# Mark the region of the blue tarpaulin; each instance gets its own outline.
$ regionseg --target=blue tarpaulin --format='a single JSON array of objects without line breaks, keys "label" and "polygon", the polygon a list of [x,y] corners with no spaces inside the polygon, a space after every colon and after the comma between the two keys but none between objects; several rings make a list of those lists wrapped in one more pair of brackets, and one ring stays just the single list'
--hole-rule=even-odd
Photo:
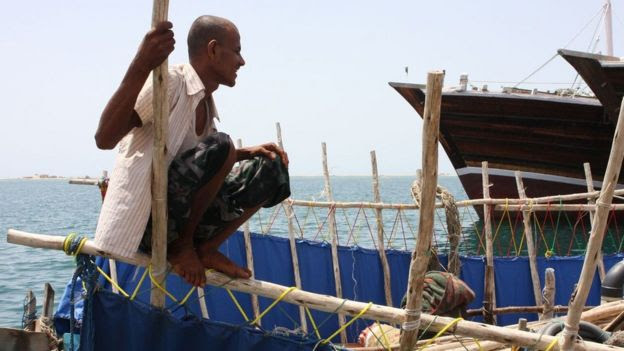
[{"label": "blue tarpaulin", "polygon": [[[357,247],[340,247],[338,251],[344,298],[385,305],[383,275],[378,253],[374,250]],[[252,242],[256,279],[268,281],[286,286],[295,286],[288,239],[273,236],[252,234]],[[495,262],[496,296],[498,307],[511,306],[535,306],[527,257],[496,257]],[[330,248],[328,243],[299,240],[297,244],[303,290],[322,294],[335,295],[335,291]],[[543,280],[545,267],[554,267],[556,276],[556,304],[567,305],[571,292],[578,279],[583,262],[583,256],[538,258],[539,277]],[[219,287],[206,286],[206,301],[210,319],[236,325],[246,322],[225,290]],[[388,250],[387,254],[390,267],[393,304],[397,308],[406,290],[411,252]],[[481,308],[483,299],[485,257],[462,257],[461,278],[474,290],[476,297],[468,308]],[[300,326],[297,306],[281,302],[262,318],[262,325],[267,331],[279,326],[294,330]],[[245,266],[245,252],[243,234],[237,231],[219,249],[238,264]],[[119,263],[117,267],[119,284],[131,295],[145,269]],[[175,318],[180,319],[201,316],[197,294],[193,294],[185,308],[167,299],[167,305]],[[337,315],[315,311],[311,311],[322,337],[327,337],[338,329]],[[179,276],[172,274],[167,278],[167,289],[180,300],[186,295],[190,288]],[[498,325],[514,324],[521,317],[534,321],[536,314],[512,314],[498,316]],[[361,330],[373,321],[358,320],[346,330],[350,341],[355,341]],[[248,294],[234,293],[247,315],[252,317],[251,299]],[[597,274],[586,305],[598,305],[600,300]],[[150,291],[150,279],[146,279],[137,296],[137,300],[145,303],[149,301]],[[604,256],[605,265],[607,269],[622,259],[621,255]],[[65,297],[56,315],[60,317],[67,317],[69,309]],[[260,298],[260,310],[265,309],[273,300]],[[97,261],[103,269],[108,270],[108,266],[102,258]],[[110,289],[109,284],[101,277],[99,282],[106,288]],[[111,319],[120,318],[113,314],[108,314]],[[446,263],[446,257],[440,257],[442,263]],[[309,333],[313,332],[309,322]]]}]

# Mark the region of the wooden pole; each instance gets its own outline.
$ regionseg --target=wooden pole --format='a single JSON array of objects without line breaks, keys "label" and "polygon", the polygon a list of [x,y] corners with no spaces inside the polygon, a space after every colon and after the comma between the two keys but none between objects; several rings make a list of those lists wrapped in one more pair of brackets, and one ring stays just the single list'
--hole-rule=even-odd
[{"label": "wooden pole", "polygon": [[[302,289],[299,265],[298,254],[296,249],[295,228],[293,221],[294,215],[292,207],[287,199],[282,202],[287,219],[288,226],[289,242],[295,285],[298,289]],[[303,306],[299,306],[299,313],[301,328],[304,333],[308,332],[306,314]],[[284,149],[280,123],[278,122],[276,126],[278,144],[280,148]]]},{"label": "wooden pole", "polygon": [[209,318],[209,314],[207,308],[205,297],[205,291],[203,287],[197,287],[197,290],[199,302],[201,313],[203,318],[207,319]]},{"label": "wooden pole", "polygon": [[617,184],[624,154],[624,140],[622,136],[624,132],[624,100],[621,106],[607,167],[603,181],[603,186],[596,204],[598,206],[594,218],[594,222],[585,255],[585,259],[577,287],[573,293],[570,300],[570,310],[567,316],[564,329],[562,335],[561,348],[565,351],[572,350],[573,344],[577,337],[578,331],[578,326],[582,309],[586,301],[593,279],[599,257],[598,253],[601,249],[609,212],[609,207],[612,201],[614,190]]},{"label": "wooden pole", "polygon": [[43,299],[42,312],[40,318],[36,320],[35,327],[34,331],[38,332],[42,332],[45,327],[50,327],[53,323],[52,319],[54,311],[54,302],[55,292],[51,285],[46,282],[44,286],[44,294]]},{"label": "wooden pole", "polygon": [[[542,304],[542,295],[540,289],[540,281],[538,272],[535,245],[534,243],[531,225],[531,211],[525,209],[522,213],[523,217],[524,231],[529,259],[529,265],[532,284],[535,301],[535,305],[538,306]],[[525,199],[526,195],[520,171],[516,171],[515,175],[518,193],[520,199]]]},{"label": "wooden pole", "polygon": [[[254,260],[252,248],[251,235],[250,226],[249,221],[245,221],[243,225],[243,233],[245,245],[246,259],[247,266],[251,273],[251,278],[254,279],[255,277]],[[260,314],[260,310],[258,296],[255,294],[251,294],[251,299],[252,309],[254,317],[257,321],[257,325],[261,327],[261,320],[257,318]],[[238,138],[237,141],[237,147],[242,149],[242,139]]]},{"label": "wooden pole", "polygon": [[31,331],[35,331],[36,313],[36,298],[32,290],[28,290],[26,296],[26,303],[24,307],[25,317],[23,321],[24,325],[24,330]]},{"label": "wooden pole", "polygon": [[[492,314],[492,310],[496,307],[495,284],[493,244],[491,221],[491,210],[490,206],[486,204],[484,207],[484,226],[486,241],[486,264],[485,271],[484,294],[484,319],[487,324],[496,324],[496,317]],[[485,200],[490,198],[489,186],[490,188],[488,173],[488,161],[482,161],[482,174],[483,196]]]},{"label": "wooden pole", "polygon": [[[336,297],[341,298],[343,297],[338,256],[338,239],[335,221],[335,208],[330,206],[328,216],[328,225],[331,238],[331,252],[334,276],[336,293]],[[324,187],[325,193],[329,202],[333,202],[333,193],[331,187],[328,166],[326,146],[326,142],[322,142],[322,163],[324,179]],[[339,326],[342,327],[346,322],[345,315],[339,312],[338,316]],[[340,334],[341,343],[345,344],[347,342],[346,331],[343,330]]]},{"label": "wooden pole", "polygon": [[405,308],[406,318],[400,340],[400,347],[402,351],[412,350],[417,340],[417,331],[421,323],[422,297],[424,278],[429,260],[435,213],[435,204],[437,184],[437,176],[439,124],[444,73],[440,71],[428,72],[427,81],[427,88],[423,119],[423,125],[422,174],[420,203],[421,207],[419,218],[419,230],[415,248],[412,254],[408,281],[406,306]]},{"label": "wooden pole", "polygon": [[[584,163],[584,170],[586,178],[587,188],[588,192],[592,192],[595,190],[593,184],[593,180],[590,163]],[[602,250],[597,253],[599,254],[598,263],[598,269],[600,281],[602,282],[606,273],[604,265]],[[593,226],[594,220],[594,211],[589,211],[591,225]],[[592,198],[588,198],[588,205],[594,205],[596,201]]]},{"label": "wooden pole", "polygon": [[545,282],[543,292],[543,311],[540,320],[548,320],[554,318],[554,304],[556,291],[555,284],[555,270],[552,268],[546,268],[545,273]]},{"label": "wooden pole", "polygon": [[[385,249],[384,230],[382,213],[382,209],[379,208],[375,210],[377,229],[377,234],[378,250],[383,273],[385,298],[387,306],[393,306],[391,287],[391,281],[390,270],[386,255]],[[376,155],[374,150],[370,152],[371,157],[372,173],[373,201],[380,204],[381,200],[379,185],[379,180]]]},{"label": "wooden pole", "polygon": [[[490,340],[508,344],[545,349],[556,337],[520,331],[508,328],[467,321],[458,321],[454,327],[448,328],[449,332],[458,335],[477,338],[481,340]],[[301,290],[294,290],[284,296],[283,301],[326,312],[340,311],[354,317],[367,307],[367,303],[348,300],[331,296],[313,293]],[[207,283],[213,286],[226,287],[236,291],[250,294],[254,293],[269,298],[275,299],[285,293],[289,288],[281,285],[250,279],[233,279],[223,274],[213,271],[206,271]],[[62,251],[65,237],[61,236],[36,234],[10,229],[7,234],[7,242],[33,247],[53,249]],[[373,304],[361,317],[364,319],[385,321],[391,323],[403,323],[407,318],[407,313],[402,309]],[[134,255],[130,257],[126,257],[109,254],[99,249],[92,241],[88,239],[81,252],[86,254],[107,257],[112,257],[119,261],[146,267],[149,263],[149,258],[144,255]],[[454,318],[421,314],[422,326],[428,326],[428,331],[438,331],[454,322]],[[591,322],[593,318],[610,313],[620,313],[624,307],[624,300],[608,304],[610,311],[606,311],[602,306],[590,311],[583,314],[583,319]],[[620,350],[616,347],[603,345],[584,341],[583,345],[589,350],[601,351]],[[557,344],[552,350],[558,350]]]},{"label": "wooden pole", "polygon": [[[153,93],[154,129],[154,142],[152,164],[152,243],[151,264],[154,279],[164,287],[165,283],[167,262],[167,165],[166,157],[167,125],[169,113],[169,108],[167,91],[168,73],[168,64],[166,59],[162,64],[153,71]],[[166,21],[168,16],[168,0],[153,0],[152,28],[162,21]],[[165,304],[165,293],[152,283],[150,302],[156,307],[162,308]]]}]

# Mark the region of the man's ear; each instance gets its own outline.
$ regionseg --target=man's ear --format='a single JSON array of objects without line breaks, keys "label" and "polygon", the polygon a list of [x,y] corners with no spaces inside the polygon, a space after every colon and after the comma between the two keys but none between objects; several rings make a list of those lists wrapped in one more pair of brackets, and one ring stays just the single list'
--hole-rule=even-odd
[{"label": "man's ear", "polygon": [[218,44],[216,39],[212,39],[207,43],[206,48],[208,57],[213,58],[216,56],[216,48],[217,44]]}]

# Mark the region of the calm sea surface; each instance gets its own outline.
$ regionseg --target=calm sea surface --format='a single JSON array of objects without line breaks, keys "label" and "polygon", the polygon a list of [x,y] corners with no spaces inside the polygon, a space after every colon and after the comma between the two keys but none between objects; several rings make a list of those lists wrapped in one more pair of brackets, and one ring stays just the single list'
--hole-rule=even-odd
[{"label": "calm sea surface", "polygon": [[[35,249],[6,243],[6,231],[10,228],[36,233],[62,235],[75,232],[92,237],[94,232],[101,204],[100,192],[96,186],[70,185],[67,180],[0,180],[0,326],[19,327],[21,323],[24,295],[31,288],[37,297],[40,311],[43,284],[48,281],[56,289],[56,303],[72,274],[74,266],[73,259],[58,251]],[[332,177],[333,196],[336,201],[372,201],[371,177]],[[381,177],[380,182],[382,201],[389,203],[412,203],[409,189],[414,177]],[[325,201],[322,177],[292,177],[291,182],[293,199]],[[286,235],[287,228],[283,214],[271,221],[271,211],[264,210],[259,220],[253,218],[251,222],[253,232],[260,232],[272,222],[271,234]],[[306,232],[306,238],[314,238],[319,223],[323,222],[323,210],[311,213],[299,207],[296,211],[299,226]],[[457,177],[441,177],[440,182],[460,200],[466,196]],[[345,214],[338,211],[336,217],[339,224],[352,223],[352,228],[366,226],[357,213],[352,211]],[[341,245],[348,239],[352,245],[354,238],[359,246],[371,246],[368,232],[358,239],[355,230],[342,230],[340,234],[351,238],[341,237]],[[391,233],[398,222],[395,210],[384,214],[384,225],[387,233]],[[397,233],[397,249],[409,244],[402,244]],[[368,222],[374,225],[374,219],[368,211]],[[408,219],[413,227],[418,225],[414,218]],[[317,240],[326,239],[321,232]]]}]

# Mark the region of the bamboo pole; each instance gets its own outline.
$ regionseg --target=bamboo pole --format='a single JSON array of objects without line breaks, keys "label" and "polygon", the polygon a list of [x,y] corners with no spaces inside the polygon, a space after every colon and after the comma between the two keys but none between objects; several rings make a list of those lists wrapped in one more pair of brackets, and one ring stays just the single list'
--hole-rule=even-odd
[{"label": "bamboo pole", "polygon": [[[246,261],[247,266],[251,273],[251,278],[254,279],[255,277],[254,260],[252,248],[251,235],[249,220],[243,224],[243,233],[245,245]],[[254,294],[251,294],[251,302],[254,319],[257,320],[257,325],[261,327],[261,320],[257,318],[260,314],[260,310],[258,296]],[[242,139],[238,138],[237,141],[237,147],[242,149]]]},{"label": "bamboo pole", "polygon": [[591,232],[586,251],[585,258],[578,285],[571,297],[570,302],[570,310],[567,316],[564,329],[562,334],[561,347],[564,351],[572,350],[573,344],[577,337],[581,310],[586,301],[591,286],[599,255],[598,254],[601,248],[609,212],[609,205],[611,204],[615,188],[618,180],[624,154],[624,140],[621,135],[624,131],[624,100],[621,106],[608,163],[603,182],[603,186],[598,199],[596,203],[598,207],[595,214]]},{"label": "bamboo pole", "polygon": [[[383,222],[382,209],[378,208],[375,212],[376,217],[378,250],[383,273],[385,298],[387,306],[393,306],[391,287],[391,281],[390,270],[385,250],[384,229]],[[372,175],[373,199],[376,203],[381,203],[381,198],[379,186],[379,180],[376,155],[374,150],[370,152],[371,159]]]},{"label": "bamboo pole", "polygon": [[[484,290],[484,319],[487,324],[496,324],[496,317],[492,314],[492,310],[496,307],[495,284],[493,244],[491,221],[491,210],[490,206],[486,204],[484,207],[484,226],[486,241],[486,260]],[[482,161],[482,175],[483,195],[484,199],[490,199],[488,169],[488,161]]]},{"label": "bamboo pole", "polygon": [[[165,286],[167,259],[167,166],[166,157],[167,125],[169,110],[167,90],[168,74],[168,64],[166,59],[162,64],[153,70],[153,93],[154,129],[154,142],[152,164],[152,244],[151,263],[154,280]],[[167,21],[169,0],[153,0],[152,28],[162,21]],[[165,293],[156,287],[152,281],[150,301],[153,306],[161,308],[165,306]]]},{"label": "bamboo pole", "polygon": [[[299,290],[302,287],[297,249],[296,250],[295,227],[293,221],[294,213],[291,205],[286,201],[283,202],[288,225],[289,243],[295,285]],[[299,315],[301,328],[304,333],[308,332],[307,324],[307,320],[304,308],[299,305]],[[276,126],[278,144],[280,148],[284,149],[280,123],[278,122]]]},{"label": "bamboo pole", "polygon": [[[335,218],[335,208],[331,207],[330,206],[328,216],[328,225],[331,238],[331,252],[335,285],[336,295],[339,299],[343,297],[339,263],[338,258],[338,239]],[[322,141],[322,163],[324,179],[324,191],[329,202],[333,202],[333,193],[331,187],[328,167],[326,143]],[[339,312],[338,317],[339,326],[342,327],[346,322],[345,315]],[[346,343],[347,341],[346,331],[343,330],[340,334],[341,343]]]},{"label": "bamboo pole", "polygon": [[552,268],[546,268],[545,273],[545,282],[543,292],[543,309],[541,317],[540,315],[540,320],[548,320],[553,318],[555,309],[554,304],[556,291],[555,284],[555,270]]},{"label": "bamboo pole", "polygon": [[[554,196],[534,198],[518,199],[487,199],[465,200],[456,202],[457,207],[469,207],[488,204],[495,206],[493,209],[499,211],[509,210],[516,211],[528,210],[539,211],[553,210],[552,202],[570,201],[595,197],[600,193],[596,191],[591,193],[585,193],[571,194],[563,196]],[[338,208],[370,208],[393,209],[420,209],[419,205],[415,204],[400,204],[384,203],[362,202],[325,202],[289,199],[289,202],[294,206],[301,206],[325,208],[333,207]],[[595,209],[596,205],[580,204],[564,204],[560,205],[556,205],[556,210],[567,211],[586,211]],[[624,204],[612,204],[610,210],[624,210]],[[624,195],[624,189],[615,190],[615,195]],[[442,208],[445,206],[440,202],[435,204],[435,208]]]},{"label": "bamboo pole", "polygon": [[[250,279],[233,279],[223,274],[213,271],[206,271],[207,283],[213,286],[225,287],[237,291],[250,294],[254,293],[267,298],[276,299],[284,293],[282,301],[299,305],[303,305],[316,310],[327,312],[340,311],[351,316],[359,314],[363,309],[368,308],[360,318],[384,321],[391,323],[402,323],[407,319],[406,311],[402,309],[372,304],[369,309],[367,303],[348,300],[331,296],[313,293],[297,289],[285,294],[289,288],[281,285]],[[502,343],[545,349],[556,337],[520,331],[508,328],[467,321],[458,321],[454,327],[448,328],[448,332],[457,335],[495,341]],[[33,247],[53,249],[62,251],[63,242],[65,237],[29,233],[9,228],[7,235],[7,242]],[[81,252],[85,254],[114,258],[119,261],[146,267],[149,263],[149,258],[144,255],[135,255],[128,257],[108,254],[97,247],[92,240],[87,240]],[[439,331],[454,322],[454,318],[422,314],[421,319],[423,326],[428,326],[429,331]],[[582,315],[584,320],[591,321],[589,313],[595,318],[606,313],[621,312],[624,307],[624,300],[608,304],[608,311],[600,306],[591,311],[586,312]],[[620,348],[588,342],[582,343],[589,350],[601,351],[620,350]],[[557,344],[552,350],[558,350]]]},{"label": "bamboo pole", "polygon": [[[591,171],[590,163],[584,163],[584,170],[586,178],[587,188],[588,192],[592,192],[595,190],[593,184],[593,179]],[[600,281],[602,282],[606,273],[604,265],[602,250],[597,253],[599,254],[598,261],[598,269]],[[589,211],[591,225],[593,226],[594,220],[594,211]],[[594,199],[588,198],[588,205],[594,205],[595,203]]]},{"label": "bamboo pole", "polygon": [[421,207],[419,219],[419,231],[415,248],[412,254],[408,282],[406,308],[405,306],[406,320],[402,327],[403,331],[400,341],[400,349],[404,351],[411,350],[417,340],[417,330],[421,324],[422,296],[424,278],[429,260],[435,213],[435,203],[437,184],[437,176],[439,123],[444,73],[440,71],[428,72],[426,97],[423,118],[423,127],[422,174],[420,203]]},{"label": "bamboo pole", "polygon": [[[535,245],[534,243],[531,225],[531,211],[525,209],[522,213],[523,217],[524,231],[529,259],[530,272],[536,307],[542,304],[542,295],[540,289],[540,281],[538,272]],[[525,199],[526,195],[520,171],[516,171],[515,174],[517,188],[520,199]]]}]

